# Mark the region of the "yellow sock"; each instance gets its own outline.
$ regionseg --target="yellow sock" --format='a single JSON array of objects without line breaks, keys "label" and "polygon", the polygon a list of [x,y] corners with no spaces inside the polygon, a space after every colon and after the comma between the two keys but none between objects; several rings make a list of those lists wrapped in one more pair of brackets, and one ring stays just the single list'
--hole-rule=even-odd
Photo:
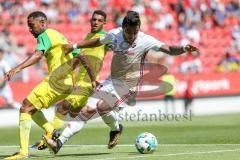
[{"label": "yellow sock", "polygon": [[43,111],[36,111],[32,116],[33,121],[39,126],[47,132],[45,133],[52,133],[54,129],[54,128],[46,119],[42,112]]},{"label": "yellow sock", "polygon": [[31,126],[31,115],[26,113],[20,113],[19,120],[19,130],[20,136],[19,134],[20,142],[20,154],[27,155],[28,155],[28,152],[29,138]]},{"label": "yellow sock", "polygon": [[63,115],[57,112],[58,113],[55,113],[53,120],[51,123],[54,128],[57,129],[61,129],[64,125],[64,123],[65,115]]}]

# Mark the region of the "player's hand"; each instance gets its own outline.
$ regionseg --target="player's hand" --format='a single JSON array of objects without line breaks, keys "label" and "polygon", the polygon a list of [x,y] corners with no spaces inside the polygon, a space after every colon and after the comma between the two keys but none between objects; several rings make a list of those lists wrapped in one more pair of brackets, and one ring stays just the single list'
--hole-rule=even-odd
[{"label": "player's hand", "polygon": [[100,83],[97,81],[92,81],[92,86],[94,90]]},{"label": "player's hand", "polygon": [[190,52],[197,52],[195,53],[199,54],[199,49],[196,47],[189,44],[185,46],[184,49],[185,51]]},{"label": "player's hand", "polygon": [[66,55],[73,51],[74,49],[73,48],[73,44],[69,43],[71,44],[64,44],[62,47]]},{"label": "player's hand", "polygon": [[14,78],[15,74],[19,71],[16,67],[15,69],[13,69],[9,71],[5,74],[4,79],[10,81],[12,78],[13,76]]}]

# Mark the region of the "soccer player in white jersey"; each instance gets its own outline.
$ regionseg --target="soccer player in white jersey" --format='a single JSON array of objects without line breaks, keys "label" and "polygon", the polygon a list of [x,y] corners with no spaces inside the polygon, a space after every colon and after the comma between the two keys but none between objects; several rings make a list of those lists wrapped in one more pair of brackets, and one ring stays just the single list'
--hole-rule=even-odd
[{"label": "soccer player in white jersey", "polygon": [[[75,119],[79,121],[71,121],[63,132],[59,139],[55,142],[48,140],[47,141],[51,149],[56,153],[58,152],[64,142],[65,142],[73,135],[82,129],[87,119],[89,119],[96,111],[100,115],[105,123],[111,128],[108,146],[109,149],[113,148],[118,142],[122,131],[122,125],[119,125],[117,117],[116,111],[127,105],[128,99],[134,96],[141,73],[141,63],[148,54],[149,50],[161,51],[169,55],[179,55],[185,53],[186,51],[191,52],[195,51],[199,52],[197,48],[191,45],[181,46],[169,46],[151,36],[139,31],[141,23],[140,18],[138,13],[134,11],[128,11],[128,12],[123,21],[122,28],[114,29],[110,31],[103,37],[65,46],[66,50],[70,51],[77,48],[93,47],[105,44],[111,45],[114,53],[111,65],[111,75],[109,79],[104,81],[95,91],[92,97],[88,99],[88,103],[86,105]],[[153,57],[158,58],[162,56],[155,56]],[[153,54],[158,54],[157,52]]]}]

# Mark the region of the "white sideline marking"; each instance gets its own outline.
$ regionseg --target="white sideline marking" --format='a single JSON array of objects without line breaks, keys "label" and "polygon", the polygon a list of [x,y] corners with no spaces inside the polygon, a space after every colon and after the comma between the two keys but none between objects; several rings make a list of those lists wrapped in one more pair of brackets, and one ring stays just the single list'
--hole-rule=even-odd
[{"label": "white sideline marking", "polygon": [[[187,155],[202,154],[220,153],[227,152],[231,152],[240,151],[240,149],[235,149],[233,150],[223,150],[207,151],[197,152],[179,153],[173,154],[153,155],[147,155],[143,156],[145,155],[137,156],[121,157],[123,159],[132,159],[141,158],[156,157],[165,157],[176,156]],[[93,159],[96,160],[111,160],[120,159],[118,158],[104,158],[100,159]]]},{"label": "white sideline marking", "polygon": [[[240,144],[159,144],[159,147],[176,147],[180,146],[178,147],[185,146],[240,146]],[[86,144],[88,145],[65,145],[62,147],[105,147],[108,145],[94,145],[88,144],[90,145]],[[121,144],[117,145],[117,147],[135,147],[135,145],[131,144]],[[19,145],[0,145],[0,147],[12,148],[19,147]]]}]

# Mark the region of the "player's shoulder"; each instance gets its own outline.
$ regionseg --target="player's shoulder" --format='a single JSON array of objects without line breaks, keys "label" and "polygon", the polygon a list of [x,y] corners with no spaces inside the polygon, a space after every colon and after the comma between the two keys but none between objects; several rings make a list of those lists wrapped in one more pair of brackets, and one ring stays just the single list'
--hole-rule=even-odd
[{"label": "player's shoulder", "polygon": [[56,35],[57,31],[56,31],[52,29],[47,28],[47,29],[38,36],[37,39],[44,39],[49,38],[53,35]]},{"label": "player's shoulder", "polygon": [[152,37],[152,36],[145,33],[141,31],[138,32],[138,37],[143,38],[147,38]]},{"label": "player's shoulder", "polygon": [[50,36],[55,35],[53,36],[62,35],[59,31],[56,30],[51,28],[47,28],[45,31],[47,35],[48,34]]},{"label": "player's shoulder", "polygon": [[96,33],[91,33],[93,32],[88,33],[84,38],[84,40],[95,39],[93,38],[98,38],[105,35],[106,33],[106,31],[102,29]]},{"label": "player's shoulder", "polygon": [[67,40],[65,36],[60,32],[54,29],[50,28],[49,28],[45,30],[47,36],[51,41],[52,43],[56,43],[60,42],[67,43]]},{"label": "player's shoulder", "polygon": [[117,34],[121,33],[122,32],[122,28],[120,27],[118,28],[116,28],[109,31],[108,33],[116,35]]}]

